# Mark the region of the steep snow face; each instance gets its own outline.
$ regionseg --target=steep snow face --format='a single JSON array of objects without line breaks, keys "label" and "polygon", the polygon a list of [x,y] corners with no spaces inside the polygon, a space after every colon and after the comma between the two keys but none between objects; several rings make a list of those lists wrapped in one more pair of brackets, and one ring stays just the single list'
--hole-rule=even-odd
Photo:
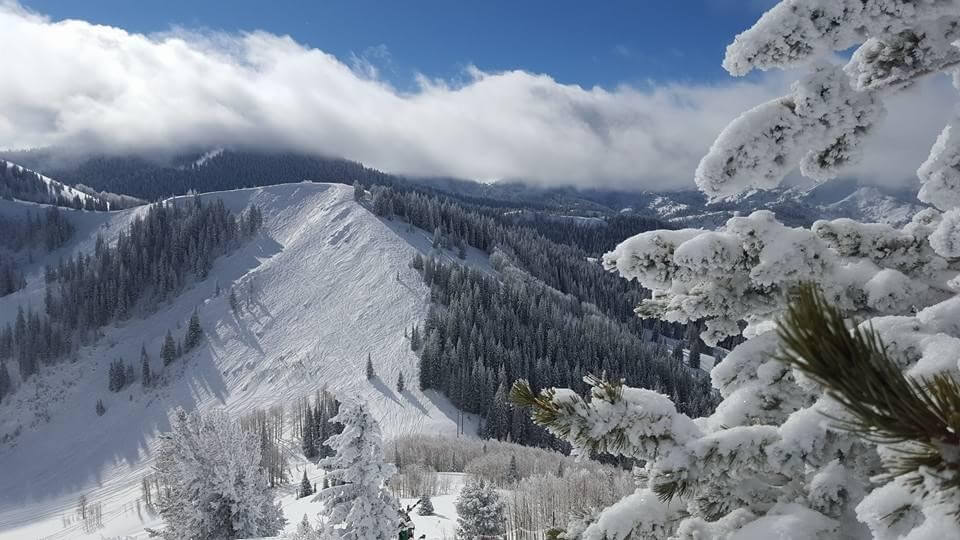
[{"label": "steep snow face", "polygon": [[[81,492],[104,505],[105,518],[135,501],[156,435],[168,428],[167,413],[172,407],[224,407],[234,415],[293,401],[325,386],[338,395],[367,400],[386,437],[410,431],[456,434],[457,411],[442,395],[418,390],[416,359],[403,332],[426,317],[429,290],[408,263],[416,252],[430,253],[431,235],[400,222],[379,219],[353,199],[353,188],[341,185],[302,183],[202,195],[204,199],[220,198],[236,213],[255,203],[264,211],[264,232],[232,254],[217,260],[209,278],[196,283],[146,318],[135,318],[107,328],[97,344],[80,350],[77,363],[65,362],[24,383],[12,398],[0,405],[0,436],[20,433],[0,446],[0,538],[14,538],[31,523],[45,521],[49,528],[32,526],[30,534],[52,534],[62,529],[61,516],[71,513]],[[139,381],[117,393],[107,392],[107,372],[110,361],[120,357],[139,371],[141,343],[149,353],[154,374],[162,369],[158,350],[168,329],[181,338],[192,310],[197,309],[206,337],[201,346],[163,370],[168,384],[155,389],[142,389]],[[97,232],[110,240],[146,207],[102,215],[103,222],[86,224],[74,239],[73,248],[91,251]],[[0,323],[15,316],[17,303],[43,307],[43,270],[35,269],[28,277],[28,288],[2,299]],[[466,262],[490,271],[484,255],[471,249]],[[368,382],[363,373],[367,354],[371,355],[378,376]],[[227,295],[233,286],[241,309],[232,313]],[[98,418],[93,408],[97,399],[102,399],[108,412]],[[405,392],[396,391],[396,381],[402,371],[407,382]],[[466,433],[476,432],[476,420],[467,418]]]}]

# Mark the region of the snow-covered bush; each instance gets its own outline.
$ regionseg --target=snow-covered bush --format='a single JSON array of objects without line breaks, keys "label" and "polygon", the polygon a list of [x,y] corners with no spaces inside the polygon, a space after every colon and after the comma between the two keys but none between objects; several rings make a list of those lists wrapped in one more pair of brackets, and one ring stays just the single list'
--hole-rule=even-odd
[{"label": "snow-covered bush", "polygon": [[321,529],[321,537],[338,538],[353,540],[384,540],[396,538],[400,521],[399,504],[388,490],[386,484],[395,471],[394,466],[384,462],[381,429],[364,404],[353,402],[341,403],[340,412],[330,421],[343,424],[343,431],[330,437],[324,444],[335,451],[335,455],[320,461],[320,465],[328,469],[326,478],[330,480],[331,485],[319,492],[315,499],[325,504],[325,513]]},{"label": "snow-covered bush", "polygon": [[171,431],[161,435],[155,466],[160,483],[163,488],[158,507],[167,526],[162,532],[163,538],[176,539],[193,538],[210,540],[270,536],[282,529],[284,521],[281,509],[274,503],[266,475],[260,468],[260,442],[255,434],[245,431],[222,410],[187,413],[179,407],[173,414]]},{"label": "snow-covered bush", "polygon": [[[682,415],[668,398],[656,392],[593,379],[589,401],[568,390],[547,389],[537,397],[523,383],[514,387],[514,400],[533,406],[536,421],[583,452],[603,452],[642,460],[641,485],[637,492],[572,526],[567,537],[588,539],[661,538],[960,538],[955,490],[960,441],[956,439],[959,403],[940,411],[953,434],[922,448],[931,463],[912,471],[897,470],[895,455],[906,439],[877,437],[874,431],[851,429],[852,406],[874,410],[844,399],[796,362],[785,361],[777,326],[796,289],[805,283],[815,282],[840,316],[874,329],[887,348],[882,356],[921,389],[940,375],[944,389],[960,376],[960,143],[952,124],[945,129],[918,172],[922,186],[920,199],[935,206],[920,212],[903,228],[845,220],[819,221],[809,229],[785,227],[768,210],[730,219],[720,230],[650,231],[626,240],[603,259],[609,269],[650,289],[653,296],[638,307],[638,314],[682,322],[706,322],[702,337],[709,345],[742,332],[748,339],[714,367],[710,378],[724,400],[711,417],[695,419]],[[722,132],[694,174],[698,187],[713,199],[777,185],[797,166],[807,176],[824,181],[858,158],[861,143],[883,117],[883,100],[921,76],[955,70],[960,62],[960,0],[783,0],[729,46],[724,65],[734,76],[769,68],[808,69],[789,94],[746,112]],[[814,333],[807,354],[823,353],[840,360],[855,352],[833,348]],[[859,45],[845,67],[833,66],[824,57]],[[887,377],[864,378],[848,374],[882,397]],[[942,472],[931,467],[934,461],[949,464]]]}]

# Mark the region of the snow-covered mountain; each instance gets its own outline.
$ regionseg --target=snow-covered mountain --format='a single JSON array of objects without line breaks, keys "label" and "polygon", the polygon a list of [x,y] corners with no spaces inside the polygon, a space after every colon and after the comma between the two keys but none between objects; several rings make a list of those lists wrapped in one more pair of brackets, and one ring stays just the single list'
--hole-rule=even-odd
[{"label": "snow-covered mountain", "polygon": [[887,223],[896,226],[904,225],[910,217],[925,206],[917,200],[915,192],[908,190],[893,191],[873,186],[863,186],[852,180],[840,180],[814,187],[802,188],[796,187],[754,192],[733,199],[710,203],[698,192],[654,192],[638,194],[625,198],[625,211],[659,218],[679,226],[719,227],[734,215],[746,215],[756,210],[771,209],[782,222],[795,226],[807,226],[819,219],[851,218],[858,221]]},{"label": "snow-covered mountain", "polygon": [[19,200],[64,206],[72,206],[78,208],[95,208],[106,209],[111,205],[106,199],[89,191],[66,185],[58,181],[8,161],[0,160],[0,193],[6,197]]},{"label": "snow-covered mountain", "polygon": [[[154,438],[168,427],[167,414],[172,407],[224,407],[235,415],[296,400],[326,386],[340,396],[368,401],[387,435],[419,431],[455,434],[458,413],[446,398],[432,391],[420,392],[416,382],[416,360],[404,331],[425,318],[429,291],[409,263],[414,254],[431,252],[431,235],[401,223],[378,218],[354,200],[352,188],[344,185],[300,183],[201,195],[202,199],[220,198],[235,213],[255,203],[264,213],[264,229],[253,240],[214,263],[212,273],[145,318],[136,318],[108,327],[95,345],[82,348],[73,362],[67,361],[28,380],[0,408],[0,539],[21,538],[29,526],[30,536],[61,531],[60,517],[71,512],[81,492],[101,503],[107,518],[138,497],[140,477],[149,463]],[[33,263],[28,270],[28,287],[0,300],[0,325],[15,318],[18,305],[43,307],[43,264],[69,252],[92,251],[98,233],[111,240],[145,207],[111,213],[66,212],[78,227],[71,244]],[[195,308],[207,337],[201,346],[165,368],[168,384],[146,391],[137,383],[115,394],[107,391],[108,365],[117,358],[139,366],[141,344],[148,350],[155,370],[161,370],[158,352],[168,329],[180,336]],[[470,249],[467,263],[491,272],[485,254]],[[364,375],[364,364],[369,353],[378,375],[369,382]],[[231,312],[227,292],[233,286],[242,309]],[[0,211],[15,211],[26,203],[0,201]],[[408,382],[404,392],[398,393],[395,382],[402,371]],[[93,405],[102,398],[107,413],[98,418]],[[467,418],[466,432],[476,431],[475,420]]]}]

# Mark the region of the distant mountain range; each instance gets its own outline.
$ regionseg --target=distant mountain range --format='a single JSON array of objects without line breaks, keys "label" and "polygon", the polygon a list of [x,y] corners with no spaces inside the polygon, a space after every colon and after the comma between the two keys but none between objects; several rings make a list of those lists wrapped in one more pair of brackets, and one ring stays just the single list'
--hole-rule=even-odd
[{"label": "distant mountain range", "polygon": [[917,201],[915,189],[896,190],[860,185],[853,179],[837,180],[808,188],[793,187],[752,193],[732,200],[711,203],[697,190],[632,192],[568,187],[548,188],[513,182],[482,183],[454,178],[413,178],[385,173],[349,160],[291,153],[274,153],[216,148],[162,158],[139,155],[105,156],[78,156],[50,148],[23,152],[9,152],[0,156],[90,193],[103,192],[116,193],[147,200],[155,200],[192,191],[205,192],[310,180],[318,182],[360,183],[432,191],[449,195],[464,203],[503,208],[530,210],[549,215],[604,217],[620,214],[631,214],[659,219],[676,226],[715,228],[733,216],[765,208],[773,211],[782,222],[794,226],[808,226],[815,220],[845,217],[863,221],[901,225],[923,205]]}]

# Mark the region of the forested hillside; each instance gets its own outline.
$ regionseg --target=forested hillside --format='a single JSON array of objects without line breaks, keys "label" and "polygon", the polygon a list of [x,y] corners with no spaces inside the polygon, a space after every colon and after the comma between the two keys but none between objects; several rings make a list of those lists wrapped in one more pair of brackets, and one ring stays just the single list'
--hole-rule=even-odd
[{"label": "forested hillside", "polygon": [[[111,205],[106,198],[93,195],[53,180],[35,172],[4,160],[0,160],[0,198],[11,200],[14,199],[77,209],[94,210],[108,210],[112,206],[116,208],[121,206],[115,204]],[[117,197],[117,202],[124,199]]]},{"label": "forested hillside", "polygon": [[0,296],[6,295],[25,287],[26,283],[23,267],[23,263],[32,259],[35,254],[48,252],[60,247],[73,235],[74,227],[55,206],[48,206],[45,210],[27,211],[22,214],[10,215],[0,215],[0,229],[3,233],[0,237]]},{"label": "forested hillside", "polygon": [[[635,316],[634,307],[639,301],[648,296],[648,292],[636,283],[618,278],[606,271],[589,257],[588,253],[575,245],[553,242],[533,228],[513,223],[513,217],[503,215],[493,208],[460,204],[447,196],[376,186],[372,191],[372,204],[375,213],[385,217],[396,215],[417,227],[434,232],[434,247],[468,245],[489,253],[499,249],[524,270],[550,287],[596,306],[602,313],[626,324],[638,334],[645,328],[676,338],[684,337],[684,327],[639,319]],[[644,231],[646,225],[654,223],[643,220],[628,222],[627,230]],[[606,235],[602,240],[584,243],[595,246],[612,238]]]},{"label": "forested hillside", "polygon": [[[136,313],[150,313],[157,304],[180,291],[191,277],[205,277],[215,259],[233,249],[256,232],[262,222],[259,209],[252,207],[239,218],[225,208],[222,202],[204,203],[195,199],[184,204],[164,203],[151,206],[143,216],[137,217],[125,231],[121,231],[113,245],[109,245],[99,236],[93,254],[79,253],[45,269],[46,295],[42,314],[30,306],[20,306],[15,322],[0,329],[0,362],[15,357],[21,381],[35,374],[41,365],[52,363],[68,354],[78,346],[96,339],[98,329],[114,321],[126,319]],[[68,229],[53,208],[40,229],[30,220],[22,231],[46,231],[46,240],[51,247],[64,241],[63,232]]]},{"label": "forested hillside", "polygon": [[584,394],[588,388],[582,378],[593,373],[670,395],[685,413],[698,416],[711,413],[714,405],[708,380],[673,356],[664,347],[642,339],[623,322],[614,320],[574,297],[559,292],[530,277],[499,251],[495,253],[493,263],[501,272],[496,278],[456,265],[442,264],[433,259],[415,259],[414,264],[431,290],[431,299],[435,304],[421,330],[415,328],[411,345],[420,349],[420,386],[441,390],[462,410],[484,416],[483,436],[538,446],[552,445],[560,448],[559,441],[531,422],[526,411],[510,407],[506,397],[514,380],[527,378],[535,388],[563,386]]}]

